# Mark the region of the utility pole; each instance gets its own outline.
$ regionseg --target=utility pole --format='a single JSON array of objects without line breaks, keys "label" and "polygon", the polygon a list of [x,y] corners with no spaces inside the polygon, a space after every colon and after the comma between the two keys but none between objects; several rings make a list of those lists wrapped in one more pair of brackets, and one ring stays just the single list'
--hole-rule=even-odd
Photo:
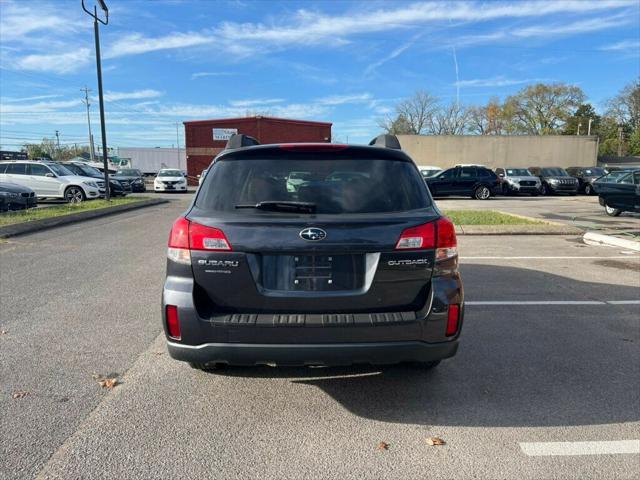
[{"label": "utility pole", "polygon": [[59,132],[57,129],[55,132],[57,148],[57,152],[56,156],[59,161],[60,158],[60,147],[59,136]]},{"label": "utility pole", "polygon": [[175,123],[176,127],[177,149],[178,163],[178,168],[179,170],[181,165],[180,148],[179,127],[179,123],[177,122]]},{"label": "utility pole", "polygon": [[591,117],[588,122],[588,134],[586,135],[590,136],[591,134],[591,127],[593,120]]},{"label": "utility pole", "polygon": [[619,124],[618,129],[618,148],[617,153],[618,157],[622,157],[622,152],[623,132],[623,126]]},{"label": "utility pole", "polygon": [[582,125],[583,124],[579,123],[577,129],[577,134],[575,135],[579,136],[580,134],[580,129]]},{"label": "utility pole", "polygon": [[89,93],[92,90],[86,87],[79,90],[84,91],[85,95],[85,99],[83,102],[86,106],[87,114],[89,141],[90,158],[91,162],[95,162],[94,155],[94,151],[93,138],[91,129],[90,112],[90,106]]},{"label": "utility pole", "polygon": [[87,9],[83,0],[81,2],[83,10],[94,19],[94,30],[96,57],[97,77],[101,125],[102,145],[102,150],[104,173],[105,187],[105,200],[110,201],[110,196],[108,164],[108,158],[104,104],[101,61],[99,33],[99,22],[106,26],[109,20],[109,15],[107,6],[104,0],[96,0],[105,14],[105,21],[99,18],[97,12],[97,6],[94,5],[93,12]]}]

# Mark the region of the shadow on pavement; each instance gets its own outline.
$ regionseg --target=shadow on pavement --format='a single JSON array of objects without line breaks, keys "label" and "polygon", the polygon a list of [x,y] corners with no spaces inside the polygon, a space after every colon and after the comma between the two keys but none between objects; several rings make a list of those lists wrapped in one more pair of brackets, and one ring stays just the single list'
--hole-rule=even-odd
[{"label": "shadow on pavement", "polygon": [[[319,388],[354,414],[379,421],[431,425],[490,426],[546,426],[603,424],[640,421],[640,338],[637,320],[638,306],[589,305],[571,306],[472,306],[467,307],[459,354],[430,372],[408,365],[383,367],[359,366],[340,368],[227,368],[223,375],[244,377],[287,378],[297,384]],[[572,292],[573,299],[633,299],[638,297],[638,288],[585,282],[532,270],[484,265],[465,265],[463,273],[467,282],[498,278],[531,286],[533,297],[542,298],[534,289],[543,284],[558,285],[559,289]],[[508,298],[510,290],[497,290],[494,298]]]}]

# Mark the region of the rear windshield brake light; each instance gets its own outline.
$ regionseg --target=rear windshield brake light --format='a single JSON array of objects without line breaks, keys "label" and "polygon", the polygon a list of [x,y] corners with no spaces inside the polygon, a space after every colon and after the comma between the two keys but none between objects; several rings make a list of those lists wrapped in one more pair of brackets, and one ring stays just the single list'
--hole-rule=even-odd
[{"label": "rear windshield brake light", "polygon": [[322,152],[343,150],[349,147],[345,144],[320,143],[316,144],[309,144],[301,143],[299,144],[280,144],[279,147],[280,149],[289,151],[306,152]]}]

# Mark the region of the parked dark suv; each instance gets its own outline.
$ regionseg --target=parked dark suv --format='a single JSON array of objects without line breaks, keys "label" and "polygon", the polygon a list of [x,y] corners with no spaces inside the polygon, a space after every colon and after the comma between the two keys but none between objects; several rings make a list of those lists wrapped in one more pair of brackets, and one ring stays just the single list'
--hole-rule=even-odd
[{"label": "parked dark suv", "polygon": [[541,184],[541,193],[544,195],[560,194],[561,193],[572,195],[577,195],[579,180],[570,176],[563,168],[557,167],[529,167],[529,171],[534,175],[540,178]]},{"label": "parked dark suv", "polygon": [[489,199],[497,190],[499,184],[499,180],[496,174],[488,168],[480,166],[458,166],[445,170],[435,176],[424,179],[434,197],[455,195],[456,196],[470,196],[475,199],[484,200]]},{"label": "parked dark suv", "polygon": [[579,183],[578,188],[579,191],[584,193],[587,195],[591,195],[595,194],[594,183],[597,179],[607,174],[607,171],[601,167],[568,167],[566,170],[569,175],[577,179]]},{"label": "parked dark suv", "polygon": [[[409,361],[432,367],[456,353],[464,313],[462,284],[458,271],[455,227],[435,206],[416,166],[400,148],[395,136],[380,136],[368,146],[325,144],[258,145],[250,136],[234,135],[211,166],[189,209],[174,224],[169,237],[167,271],[162,300],[163,324],[171,357],[208,371],[222,364],[341,365],[360,363],[386,364]],[[286,184],[293,171],[307,173],[294,190]]]}]

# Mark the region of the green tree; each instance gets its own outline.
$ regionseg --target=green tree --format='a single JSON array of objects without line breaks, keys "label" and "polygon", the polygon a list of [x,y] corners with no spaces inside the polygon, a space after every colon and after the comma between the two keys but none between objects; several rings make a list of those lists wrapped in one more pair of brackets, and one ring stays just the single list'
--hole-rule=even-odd
[{"label": "green tree", "polygon": [[509,126],[507,130],[515,130],[515,132],[536,135],[559,134],[567,120],[572,114],[583,102],[586,94],[578,87],[559,83],[556,84],[539,84],[527,86],[515,95],[508,97],[505,102],[504,111],[508,116],[504,119]]},{"label": "green tree", "polygon": [[571,117],[566,120],[562,133],[566,135],[576,135],[578,131],[578,127],[580,124],[580,135],[587,135],[589,127],[589,122],[591,119],[591,135],[597,135],[601,119],[591,104],[587,103],[579,106]]}]

